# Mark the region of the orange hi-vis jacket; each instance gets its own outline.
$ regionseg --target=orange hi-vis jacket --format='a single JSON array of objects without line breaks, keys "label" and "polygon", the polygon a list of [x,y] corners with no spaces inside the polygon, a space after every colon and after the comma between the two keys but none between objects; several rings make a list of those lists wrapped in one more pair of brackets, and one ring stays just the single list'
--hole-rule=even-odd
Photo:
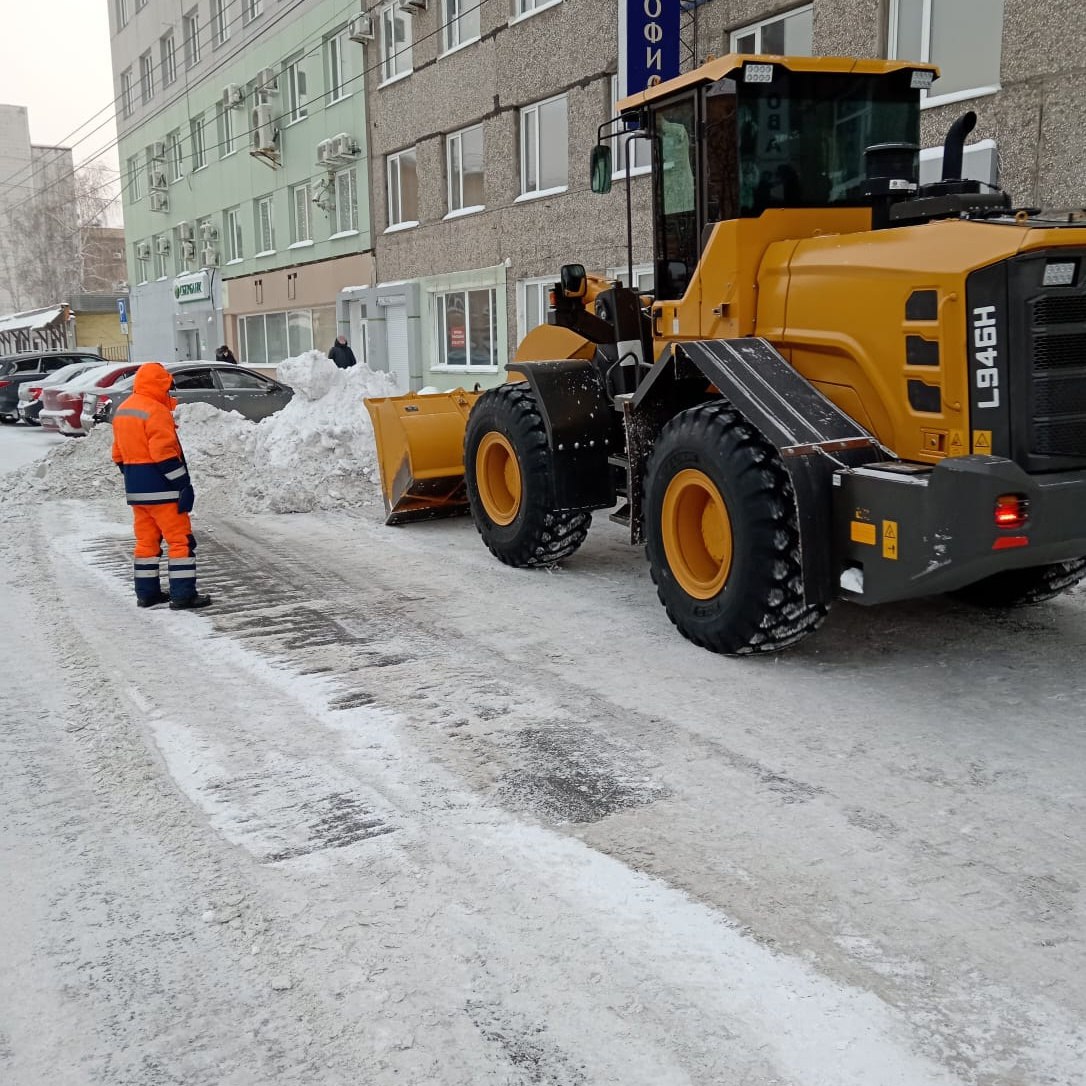
[{"label": "orange hi-vis jacket", "polygon": [[113,415],[113,461],[120,466],[124,474],[128,505],[160,505],[178,501],[182,491],[191,485],[183,453],[172,414],[177,402],[168,394],[172,384],[172,376],[159,362],[142,364],[136,373],[132,395],[122,402]]}]

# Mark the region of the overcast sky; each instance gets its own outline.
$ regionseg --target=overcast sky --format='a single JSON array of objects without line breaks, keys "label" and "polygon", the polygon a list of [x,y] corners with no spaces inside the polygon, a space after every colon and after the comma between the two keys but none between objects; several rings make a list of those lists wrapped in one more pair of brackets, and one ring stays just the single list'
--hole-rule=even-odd
[{"label": "overcast sky", "polygon": [[[114,93],[111,67],[107,0],[0,0],[3,16],[0,22],[0,102],[28,106],[31,141],[39,144],[72,146],[77,165],[117,139],[112,104]],[[118,156],[113,148],[101,160],[116,169]]]}]

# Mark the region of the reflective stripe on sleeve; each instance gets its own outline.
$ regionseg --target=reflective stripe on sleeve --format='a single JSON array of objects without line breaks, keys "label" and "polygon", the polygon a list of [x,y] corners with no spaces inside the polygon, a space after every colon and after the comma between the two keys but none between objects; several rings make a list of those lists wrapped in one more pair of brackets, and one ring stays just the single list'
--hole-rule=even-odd
[{"label": "reflective stripe on sleeve", "polygon": [[150,413],[134,408],[120,408],[114,412],[114,418],[121,417],[131,417],[146,420],[150,419]]},{"label": "reflective stripe on sleeve", "polygon": [[172,471],[166,472],[164,473],[166,478],[172,481],[181,477],[187,474],[187,469],[183,466]]}]

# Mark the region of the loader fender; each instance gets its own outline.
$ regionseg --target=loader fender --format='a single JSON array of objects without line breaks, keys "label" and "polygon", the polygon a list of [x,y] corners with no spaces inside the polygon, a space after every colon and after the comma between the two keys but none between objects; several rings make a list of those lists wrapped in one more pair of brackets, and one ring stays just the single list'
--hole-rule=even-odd
[{"label": "loader fender", "polygon": [[564,509],[586,509],[607,508],[615,503],[616,495],[608,460],[612,433],[613,409],[607,398],[594,363],[585,359],[564,359],[548,361],[512,362],[506,368],[529,384],[543,419],[552,459],[554,491],[557,507]]},{"label": "loader fender", "polygon": [[833,548],[833,475],[844,466],[854,466],[882,458],[882,451],[872,435],[820,393],[768,341],[755,337],[732,340],[681,341],[674,344],[670,359],[662,357],[640,387],[631,405],[629,428],[639,435],[640,454],[647,459],[654,435],[673,414],[718,393],[778,450],[794,491],[802,562],[804,597],[808,605],[829,603],[837,594]]}]

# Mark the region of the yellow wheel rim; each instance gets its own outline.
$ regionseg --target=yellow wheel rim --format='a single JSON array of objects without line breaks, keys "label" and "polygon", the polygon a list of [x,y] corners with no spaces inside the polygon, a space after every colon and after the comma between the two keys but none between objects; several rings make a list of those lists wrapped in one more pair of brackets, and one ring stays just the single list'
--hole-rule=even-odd
[{"label": "yellow wheel rim", "polygon": [[665,492],[661,517],[662,538],[667,562],[680,587],[691,597],[701,600],[711,599],[720,593],[728,579],[733,557],[733,537],[731,524],[726,505],[717,487],[707,475],[697,469],[685,469],[673,477]]},{"label": "yellow wheel rim", "polygon": [[513,522],[521,508],[522,482],[520,466],[511,443],[503,434],[492,431],[484,436],[478,447],[476,455],[476,472],[479,495],[487,515],[496,525],[507,526]]}]

